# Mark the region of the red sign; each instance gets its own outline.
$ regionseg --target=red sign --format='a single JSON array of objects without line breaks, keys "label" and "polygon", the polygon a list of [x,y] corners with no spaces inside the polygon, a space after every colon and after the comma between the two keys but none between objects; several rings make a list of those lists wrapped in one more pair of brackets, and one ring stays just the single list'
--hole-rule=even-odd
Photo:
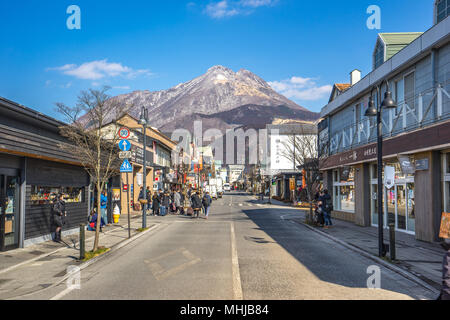
[{"label": "red sign", "polygon": [[128,185],[126,184],[123,185],[123,190],[124,192],[128,191]]},{"label": "red sign", "polygon": [[125,127],[121,127],[123,128],[120,128],[119,133],[119,137],[122,139],[127,139],[129,138],[131,133],[129,129]]}]

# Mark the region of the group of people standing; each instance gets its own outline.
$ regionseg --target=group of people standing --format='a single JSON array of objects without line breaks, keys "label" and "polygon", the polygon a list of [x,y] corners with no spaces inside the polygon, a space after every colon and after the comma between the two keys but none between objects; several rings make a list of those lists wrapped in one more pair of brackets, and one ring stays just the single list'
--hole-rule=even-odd
[{"label": "group of people standing", "polygon": [[331,218],[331,213],[333,210],[332,198],[329,194],[328,190],[325,189],[317,192],[315,196],[315,200],[317,204],[316,211],[315,209],[316,217],[316,222],[320,225],[326,229],[330,228],[333,224]]},{"label": "group of people standing", "polygon": [[188,194],[190,195],[191,208],[192,208],[194,212],[193,213],[192,218],[199,218],[200,211],[202,211],[202,209],[205,216],[205,219],[208,219],[209,214],[211,205],[212,203],[212,199],[209,193],[210,192],[206,192],[202,198],[200,196],[200,191],[192,192],[192,190],[189,190]]},{"label": "group of people standing", "polygon": [[159,190],[159,193],[155,192],[152,197],[151,190],[147,189],[145,194],[142,187],[139,196],[139,200],[147,199],[146,211],[151,211],[153,216],[164,216],[169,213],[174,214],[184,214],[184,208],[182,204],[184,201],[184,195],[178,189],[170,192],[166,191]]},{"label": "group of people standing", "polygon": [[148,187],[144,195],[143,187],[140,189],[139,200],[146,200],[147,204],[142,204],[147,206],[146,211],[152,210],[152,216],[164,216],[168,214],[176,214],[185,215],[184,204],[187,196],[190,202],[190,206],[193,212],[192,216],[198,218],[199,214],[202,209],[207,220],[212,200],[212,199],[207,191],[201,199],[200,195],[200,191],[189,189],[186,195],[182,193],[179,189],[168,191],[159,190],[159,192],[152,195]]}]

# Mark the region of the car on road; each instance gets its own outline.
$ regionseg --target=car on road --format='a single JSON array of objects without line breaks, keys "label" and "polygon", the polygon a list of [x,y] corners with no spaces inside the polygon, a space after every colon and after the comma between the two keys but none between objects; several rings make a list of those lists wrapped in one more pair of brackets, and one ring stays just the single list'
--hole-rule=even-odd
[{"label": "car on road", "polygon": [[226,193],[227,192],[231,191],[231,188],[229,183],[225,183],[224,185],[223,183],[223,189]]}]

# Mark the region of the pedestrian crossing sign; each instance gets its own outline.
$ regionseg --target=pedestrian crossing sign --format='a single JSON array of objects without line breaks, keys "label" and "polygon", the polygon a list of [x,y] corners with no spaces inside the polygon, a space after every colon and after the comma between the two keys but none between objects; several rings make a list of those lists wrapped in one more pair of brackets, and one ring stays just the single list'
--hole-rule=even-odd
[{"label": "pedestrian crossing sign", "polygon": [[128,160],[126,158],[120,168],[120,172],[123,173],[132,173],[133,171],[132,166]]}]

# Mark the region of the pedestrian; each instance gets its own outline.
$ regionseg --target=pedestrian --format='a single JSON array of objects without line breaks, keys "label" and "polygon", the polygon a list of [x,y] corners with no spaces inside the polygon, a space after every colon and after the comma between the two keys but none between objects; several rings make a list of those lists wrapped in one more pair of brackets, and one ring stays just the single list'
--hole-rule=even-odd
[{"label": "pedestrian", "polygon": [[[90,218],[88,227],[88,231],[96,231],[98,217],[95,207],[94,209],[91,213],[91,217]],[[106,225],[105,221],[104,221],[103,217],[101,217],[100,230],[100,232],[103,232],[102,228]]]},{"label": "pedestrian", "polygon": [[322,210],[323,216],[324,216],[325,224],[324,228],[327,229],[333,225],[331,219],[331,212],[333,209],[331,196],[329,194],[327,189],[323,190],[322,194],[319,198],[319,206]]},{"label": "pedestrian", "polygon": [[160,200],[158,195],[155,191],[155,193],[152,198],[152,208],[153,210],[152,215],[155,216],[159,215],[160,209]]},{"label": "pedestrian", "polygon": [[107,204],[108,200],[106,191],[103,191],[101,195],[100,203],[101,207],[101,218],[106,222],[104,223],[108,224],[107,213]]},{"label": "pedestrian", "polygon": [[207,191],[202,200],[203,210],[203,211],[205,215],[205,219],[208,219],[210,208],[212,201],[211,196],[210,198],[209,191],[208,193]]},{"label": "pedestrian", "polygon": [[181,200],[182,198],[180,192],[177,190],[174,195],[174,203],[176,212],[174,213],[179,214],[177,213],[181,212]]},{"label": "pedestrian", "polygon": [[63,194],[58,194],[56,199],[52,207],[53,216],[53,220],[55,227],[55,234],[54,241],[59,243],[62,239],[61,238],[61,233],[64,222],[63,220],[66,215],[66,213],[65,202],[63,198]]},{"label": "pedestrian", "polygon": [[443,266],[443,273],[442,288],[440,296],[438,299],[441,300],[450,301],[450,239],[445,239],[444,244],[443,242],[442,247],[447,251],[444,257]]},{"label": "pedestrian", "polygon": [[146,204],[147,208],[147,212],[151,210],[152,194],[150,190],[150,187],[147,187],[146,192],[147,206]]},{"label": "pedestrian", "polygon": [[168,213],[170,198],[167,192],[161,192],[161,202],[160,207],[161,211],[160,215],[163,216],[164,216]]},{"label": "pedestrian", "polygon": [[192,218],[199,218],[199,213],[201,209],[202,211],[202,202],[200,198],[200,191],[198,191],[194,193],[191,198],[192,205],[193,211],[194,209],[194,214]]}]

